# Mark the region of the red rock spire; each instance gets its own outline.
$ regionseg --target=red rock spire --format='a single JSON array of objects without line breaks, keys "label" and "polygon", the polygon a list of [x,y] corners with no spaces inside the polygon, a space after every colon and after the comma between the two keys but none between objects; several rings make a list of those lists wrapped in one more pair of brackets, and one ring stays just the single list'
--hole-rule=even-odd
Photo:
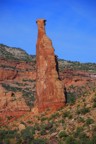
[{"label": "red rock spire", "polygon": [[64,89],[62,83],[59,79],[58,77],[58,73],[56,69],[56,58],[54,54],[54,48],[53,48],[51,40],[46,36],[45,28],[45,24],[46,20],[42,19],[40,19],[36,21],[36,22],[38,26],[38,36],[36,48],[36,60],[37,70],[36,74],[37,74],[36,88],[36,92],[37,104],[39,112],[41,112],[45,111],[45,110],[50,108],[51,109],[57,110],[59,108],[63,107],[65,104],[65,100]]},{"label": "red rock spire", "polygon": [[37,20],[36,22],[38,26],[38,38],[41,38],[45,33],[46,35],[45,30],[46,20],[42,19]]}]

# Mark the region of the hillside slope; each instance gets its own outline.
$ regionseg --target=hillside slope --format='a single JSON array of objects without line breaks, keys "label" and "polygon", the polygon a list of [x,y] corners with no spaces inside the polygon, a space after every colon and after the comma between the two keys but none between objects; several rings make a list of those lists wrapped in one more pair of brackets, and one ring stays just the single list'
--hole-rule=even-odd
[{"label": "hillside slope", "polygon": [[0,57],[7,59],[18,60],[22,60],[31,61],[32,59],[31,55],[28,55],[25,51],[20,48],[10,47],[3,44],[0,44]]},{"label": "hillside slope", "polygon": [[31,112],[28,113],[19,118],[11,123],[9,123],[6,127],[2,126],[0,132],[1,136],[0,140],[3,141],[8,142],[8,140],[10,144],[19,144],[17,143],[24,144],[50,144],[96,144],[96,86],[95,89],[94,89],[88,93],[85,93],[82,97],[78,98],[75,102],[72,101],[71,103],[66,105],[67,106],[62,109],[61,109],[54,113],[52,113],[48,110],[45,112],[41,114],[35,115]]}]

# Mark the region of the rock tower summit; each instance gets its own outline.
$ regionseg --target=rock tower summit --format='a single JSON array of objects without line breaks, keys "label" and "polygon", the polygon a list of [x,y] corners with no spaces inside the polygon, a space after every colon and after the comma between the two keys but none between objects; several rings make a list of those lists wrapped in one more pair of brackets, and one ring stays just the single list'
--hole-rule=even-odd
[{"label": "rock tower summit", "polygon": [[36,48],[36,58],[37,72],[36,91],[36,95],[38,111],[41,112],[42,112],[48,109],[56,110],[64,106],[65,104],[65,100],[64,89],[62,83],[59,79],[58,74],[56,67],[56,58],[54,52],[54,48],[53,48],[51,40],[46,36],[45,28],[45,24],[46,20],[42,19],[38,19],[36,22],[38,26],[38,36]]}]

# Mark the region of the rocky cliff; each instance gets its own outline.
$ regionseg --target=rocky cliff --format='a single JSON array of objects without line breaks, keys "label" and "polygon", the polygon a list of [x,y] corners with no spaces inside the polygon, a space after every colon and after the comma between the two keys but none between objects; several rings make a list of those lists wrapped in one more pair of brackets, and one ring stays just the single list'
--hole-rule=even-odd
[{"label": "rocky cliff", "polygon": [[[0,120],[7,121],[7,116],[12,117],[18,117],[18,115],[21,115],[25,113],[23,112],[29,112],[34,105],[35,97],[35,82],[36,78],[35,65],[36,62],[33,56],[28,55],[26,52],[19,48],[14,48],[6,46],[2,44],[0,44],[0,109],[1,115],[0,115],[3,119]],[[3,118],[2,116],[3,113]],[[12,113],[9,113],[10,112]]]}]

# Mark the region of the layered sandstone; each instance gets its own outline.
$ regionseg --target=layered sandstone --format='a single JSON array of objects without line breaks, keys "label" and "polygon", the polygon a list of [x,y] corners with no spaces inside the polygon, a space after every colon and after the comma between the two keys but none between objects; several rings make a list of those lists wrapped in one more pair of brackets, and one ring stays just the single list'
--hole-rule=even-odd
[{"label": "layered sandstone", "polygon": [[[15,112],[24,111],[26,112],[31,110],[31,107],[33,107],[33,100],[34,102],[32,95],[33,93],[35,96],[35,86],[36,74],[36,70],[34,61],[29,62],[23,61],[17,60],[19,61],[2,58],[0,56],[0,113],[5,112],[11,111]],[[32,105],[31,103],[32,101]]]},{"label": "layered sandstone", "polygon": [[15,80],[22,81],[24,79],[30,79],[35,80],[36,78],[36,70],[34,62],[18,61],[14,61],[13,59],[13,61],[5,59],[0,58],[0,81],[11,80]]},{"label": "layered sandstone", "polygon": [[47,109],[53,109],[55,110],[64,106],[65,104],[65,100],[64,89],[62,83],[59,79],[58,73],[57,70],[57,64],[56,57],[54,53],[54,48],[53,48],[51,40],[46,36],[45,27],[45,22],[47,22],[43,19],[39,19],[38,21],[37,19],[38,31],[38,37],[36,49],[36,54],[37,72],[37,80],[36,84],[37,102],[39,112],[41,112]]}]

